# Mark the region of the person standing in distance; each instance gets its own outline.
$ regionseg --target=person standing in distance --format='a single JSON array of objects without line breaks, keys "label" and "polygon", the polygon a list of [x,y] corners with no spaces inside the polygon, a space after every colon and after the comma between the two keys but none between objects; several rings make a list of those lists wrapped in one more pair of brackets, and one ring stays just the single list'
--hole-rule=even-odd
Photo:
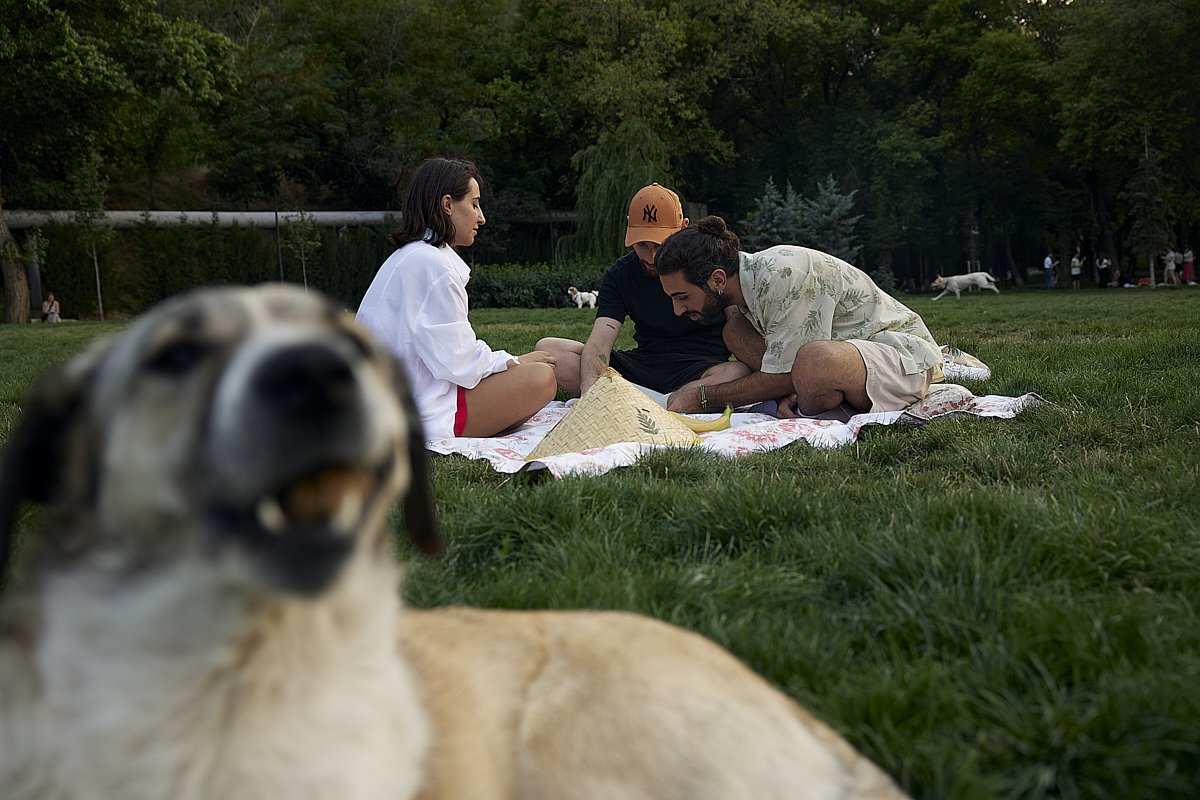
[{"label": "person standing in distance", "polygon": [[432,158],[422,163],[414,173],[402,206],[402,222],[389,238],[399,248],[383,263],[361,301],[356,318],[398,357],[408,376],[428,440],[457,436],[491,437],[522,423],[555,398],[554,357],[537,350],[518,357],[502,350],[493,350],[477,337],[469,321],[466,287],[471,271],[455,249],[473,245],[479,228],[486,222],[481,206],[481,174],[473,162],[463,159]]},{"label": "person standing in distance", "polygon": [[[674,313],[670,299],[664,295],[654,266],[661,243],[688,225],[677,193],[654,182],[635,193],[628,210],[625,246],[633,249],[608,269],[601,280],[596,320],[586,342],[554,337],[542,338],[535,347],[553,355],[558,386],[571,396],[582,396],[609,365],[632,383],[666,394],[685,386],[725,382],[749,374],[749,367],[729,360],[730,352],[723,340],[724,316],[698,324]],[[633,320],[636,346],[633,350],[613,350],[626,318]]]}]

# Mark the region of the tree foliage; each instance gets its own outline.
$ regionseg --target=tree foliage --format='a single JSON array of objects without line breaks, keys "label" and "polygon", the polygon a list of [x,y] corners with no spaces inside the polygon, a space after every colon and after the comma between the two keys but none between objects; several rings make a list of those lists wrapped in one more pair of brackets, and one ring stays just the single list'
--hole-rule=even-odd
[{"label": "tree foliage", "polygon": [[[352,0],[332,5],[314,0],[103,0],[88,4],[0,0],[0,110],[0,178],[9,204],[31,208],[67,202],[70,174],[98,157],[127,202],[150,208],[163,181],[195,167],[214,205],[238,208],[396,208],[412,168],[429,155],[471,155],[485,170],[485,207],[497,209],[473,257],[493,261],[520,260],[531,236],[521,232],[554,210],[577,212],[579,222],[560,250],[605,260],[619,252],[624,205],[640,184],[668,181],[686,200],[727,219],[765,222],[757,203],[767,182],[813,191],[813,176],[830,176],[854,204],[859,261],[892,269],[900,280],[924,286],[935,271],[952,274],[976,252],[981,266],[1001,274],[1036,270],[1048,246],[1061,253],[1081,242],[1091,263],[1101,253],[1136,271],[1147,260],[1144,157],[1147,147],[1157,153],[1159,223],[1177,249],[1200,241],[1200,150],[1190,145],[1192,122],[1200,116],[1200,60],[1186,57],[1200,38],[1196,1],[1147,3],[1142,0],[866,0],[854,4],[832,0],[614,0],[580,3],[570,0]],[[825,249],[842,248],[828,229],[808,233]]]},{"label": "tree foliage", "polygon": [[655,181],[671,188],[677,183],[671,173],[669,148],[652,128],[641,119],[632,118],[624,121],[614,131],[602,133],[597,143],[582,150],[577,156],[575,163],[581,174],[576,189],[578,221],[576,233],[560,240],[561,252],[567,258],[590,258],[603,261],[611,260],[622,251],[629,203],[636,190]]},{"label": "tree foliage", "polygon": [[[170,19],[157,12],[153,0],[99,0],[87,4],[53,3],[48,0],[4,0],[0,10],[0,96],[0,206],[6,201],[37,207],[72,206],[73,188],[89,178],[97,159],[115,169],[136,164],[152,177],[165,167],[179,164],[198,153],[197,138],[186,133],[202,112],[211,111],[235,84],[231,41],[188,19]],[[5,321],[23,320],[27,315],[11,299],[20,297],[27,306],[29,294],[24,272],[6,255],[0,257],[6,295]],[[0,242],[12,239],[0,210]]]},{"label": "tree foliage", "polygon": [[755,199],[753,209],[741,223],[747,232],[742,238],[743,245],[751,250],[760,250],[779,244],[804,244],[800,215],[800,199],[789,182],[784,193],[777,188],[773,176],[768,178],[762,195]]},{"label": "tree foliage", "polygon": [[763,249],[780,244],[795,244],[825,251],[850,263],[856,263],[860,249],[855,228],[863,215],[854,213],[854,199],[857,189],[843,194],[835,177],[831,175],[816,184],[816,193],[809,199],[795,191],[789,181],[785,192],[780,192],[772,177],[768,179],[763,195],[755,200],[754,209],[742,223],[749,230],[742,242],[751,249]]},{"label": "tree foliage", "polygon": [[308,267],[317,259],[322,243],[319,229],[312,214],[302,212],[291,220],[283,227],[282,248],[300,265],[302,286],[309,288]]}]

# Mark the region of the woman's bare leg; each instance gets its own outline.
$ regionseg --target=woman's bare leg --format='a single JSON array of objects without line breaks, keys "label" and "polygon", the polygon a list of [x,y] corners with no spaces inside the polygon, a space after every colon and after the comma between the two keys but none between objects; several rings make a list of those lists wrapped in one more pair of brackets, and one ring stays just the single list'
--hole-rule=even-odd
[{"label": "woman's bare leg", "polygon": [[462,435],[468,437],[491,437],[525,422],[554,398],[557,388],[554,367],[544,361],[516,365],[503,372],[495,373],[483,379],[475,388],[466,390],[467,421]]}]

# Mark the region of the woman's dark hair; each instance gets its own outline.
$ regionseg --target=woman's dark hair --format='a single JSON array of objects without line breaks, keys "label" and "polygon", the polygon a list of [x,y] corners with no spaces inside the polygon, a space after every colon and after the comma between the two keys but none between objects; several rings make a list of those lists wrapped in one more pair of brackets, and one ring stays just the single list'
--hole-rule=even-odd
[{"label": "woman's dark hair", "polygon": [[655,260],[655,270],[660,275],[683,271],[686,279],[689,283],[699,286],[705,285],[712,272],[718,268],[723,269],[727,275],[737,274],[740,262],[740,241],[736,234],[729,230],[721,217],[709,215],[669,236],[658,250]]},{"label": "woman's dark hair", "polygon": [[436,247],[454,240],[457,231],[441,207],[441,198],[448,194],[455,200],[460,200],[468,193],[470,180],[474,179],[482,187],[482,176],[477,166],[470,159],[436,157],[425,160],[414,172],[401,208],[402,216],[400,224],[390,233],[389,238],[394,246],[399,247],[414,241],[425,240],[427,231],[432,231],[432,237],[427,240]]}]

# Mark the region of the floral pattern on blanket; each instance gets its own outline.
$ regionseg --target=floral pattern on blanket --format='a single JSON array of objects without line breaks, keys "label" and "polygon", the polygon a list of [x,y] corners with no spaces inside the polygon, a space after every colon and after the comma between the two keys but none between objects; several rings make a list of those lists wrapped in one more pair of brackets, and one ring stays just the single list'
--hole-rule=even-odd
[{"label": "floral pattern on blanket", "polygon": [[[921,424],[949,413],[969,413],[981,417],[1012,418],[1031,405],[1043,401],[1035,393],[1016,397],[990,396],[976,397],[963,387],[952,384],[938,384],[933,387],[924,401],[905,411],[859,414],[844,423],[835,420],[795,419],[781,420],[764,414],[734,413],[730,429],[702,434],[699,447],[707,451],[732,458],[773,450],[801,441],[815,447],[841,447],[856,440],[862,428],[868,425],[888,425],[898,422]],[[553,401],[522,426],[506,435],[490,438],[444,438],[427,443],[428,449],[438,454],[457,454],[476,459],[486,459],[497,472],[514,473],[524,470],[546,469],[556,478],[572,474],[601,474],[613,468],[632,464],[642,455],[662,447],[636,443],[621,443],[574,453],[556,455],[528,463],[525,458],[571,407],[569,402]],[[702,418],[712,418],[717,415],[696,415]]]}]

